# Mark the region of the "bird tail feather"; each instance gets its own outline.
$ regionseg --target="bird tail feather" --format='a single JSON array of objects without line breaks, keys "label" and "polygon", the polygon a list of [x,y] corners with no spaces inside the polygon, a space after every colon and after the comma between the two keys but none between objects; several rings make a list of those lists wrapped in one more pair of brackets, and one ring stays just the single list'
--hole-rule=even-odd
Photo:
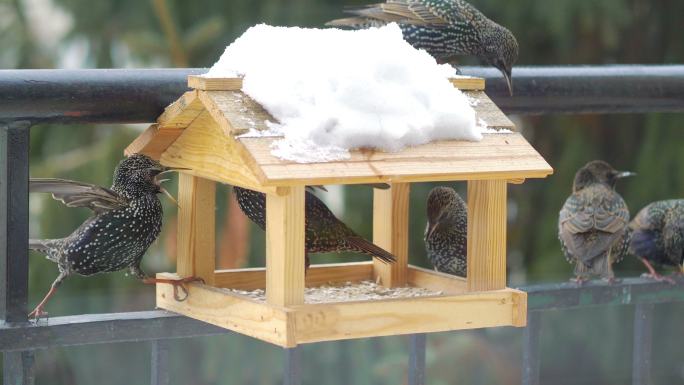
[{"label": "bird tail feather", "polygon": [[603,278],[611,278],[614,276],[610,262],[608,256],[604,254],[601,256],[592,260],[588,264],[581,261],[578,261],[575,267],[575,275],[584,277],[589,276],[599,276]]},{"label": "bird tail feather", "polygon": [[28,245],[28,249],[42,253],[46,255],[48,259],[53,260],[51,253],[49,251],[55,247],[56,243],[60,241],[59,239],[29,239]]},{"label": "bird tail feather", "polygon": [[385,263],[392,263],[396,262],[396,257],[392,254],[388,252],[380,247],[360,237],[351,237],[347,239],[347,241],[351,247],[360,252],[371,256],[376,257]]}]

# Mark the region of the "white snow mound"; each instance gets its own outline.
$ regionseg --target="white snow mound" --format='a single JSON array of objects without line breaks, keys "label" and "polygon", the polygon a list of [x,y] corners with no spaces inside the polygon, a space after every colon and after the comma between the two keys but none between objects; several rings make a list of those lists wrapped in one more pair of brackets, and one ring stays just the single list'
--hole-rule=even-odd
[{"label": "white snow mound", "polygon": [[220,59],[205,76],[210,77],[243,77],[243,91],[264,107],[279,123],[270,124],[270,133],[251,133],[251,135],[283,135],[274,144],[272,153],[279,158],[299,162],[321,162],[349,158],[349,149],[376,148],[390,152],[440,139],[482,140],[482,135],[476,121],[476,115],[465,94],[453,87],[448,78],[457,75],[451,66],[438,64],[426,51],[415,49],[403,40],[401,30],[396,24],[356,31],[333,29],[309,29],[293,27],[275,27],[262,24],[250,28],[226,49]]}]

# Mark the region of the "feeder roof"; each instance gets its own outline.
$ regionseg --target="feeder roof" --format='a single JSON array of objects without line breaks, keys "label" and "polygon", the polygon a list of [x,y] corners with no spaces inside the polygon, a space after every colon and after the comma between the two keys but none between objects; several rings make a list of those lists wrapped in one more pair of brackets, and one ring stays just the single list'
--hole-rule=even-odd
[{"label": "feeder roof", "polygon": [[413,182],[480,179],[500,179],[519,180],[527,178],[542,178],[552,173],[552,168],[515,129],[514,125],[484,93],[484,80],[477,78],[452,78],[452,83],[477,101],[474,107],[478,118],[487,122],[487,127],[496,130],[510,130],[514,133],[486,133],[481,142],[455,141],[438,141],[392,153],[369,149],[352,150],[350,159],[320,163],[296,163],[279,159],[271,154],[270,147],[275,137],[239,137],[251,129],[266,130],[266,120],[275,121],[261,106],[241,91],[242,79],[219,79],[191,76],[188,83],[192,89],[169,106],[153,125],[137,138],[126,150],[127,154],[140,152],[160,160],[165,166],[188,168],[190,173],[217,181],[265,191],[277,186],[327,184],[346,184],[392,182]]}]

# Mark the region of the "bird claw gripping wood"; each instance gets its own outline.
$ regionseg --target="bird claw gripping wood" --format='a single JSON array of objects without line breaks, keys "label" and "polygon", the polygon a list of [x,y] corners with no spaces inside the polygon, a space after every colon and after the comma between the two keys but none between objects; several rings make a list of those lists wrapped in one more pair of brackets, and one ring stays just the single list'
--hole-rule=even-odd
[{"label": "bird claw gripping wood", "polygon": [[[148,278],[144,280],[144,283],[149,284],[157,284],[161,283],[166,284],[172,284],[174,291],[174,299],[179,302],[184,302],[189,296],[189,291],[185,284],[195,282],[201,282],[203,285],[205,282],[203,278],[197,277],[187,277],[180,279],[176,280],[172,279],[152,278]],[[179,295],[182,291],[183,296]]]}]

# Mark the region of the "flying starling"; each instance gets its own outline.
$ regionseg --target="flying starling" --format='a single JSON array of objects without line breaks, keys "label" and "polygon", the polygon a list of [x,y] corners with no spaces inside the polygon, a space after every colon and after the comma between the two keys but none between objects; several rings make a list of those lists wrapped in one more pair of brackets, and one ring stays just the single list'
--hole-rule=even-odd
[{"label": "flying starling", "polygon": [[507,29],[491,20],[470,4],[462,0],[388,0],[384,3],[374,4],[345,10],[351,17],[330,21],[326,25],[330,26],[359,28],[378,27],[395,21],[402,30],[404,39],[417,49],[423,49],[433,56],[439,63],[451,63],[458,55],[474,56],[483,62],[493,66],[502,73],[507,83],[509,91],[512,96],[513,89],[511,75],[512,68],[518,57],[518,44],[513,34]]},{"label": "flying starling", "polygon": [[[382,262],[391,263],[396,260],[395,256],[358,235],[335,216],[325,204],[311,192],[305,191],[305,225],[306,267],[309,265],[308,253],[342,252],[346,251],[360,253],[379,258]],[[266,220],[266,197],[264,193],[259,192],[234,186],[237,201],[242,211],[263,230],[265,230]]]},{"label": "flying starling", "polygon": [[467,271],[467,205],[454,189],[447,187],[435,187],[430,191],[427,201],[427,223],[425,231],[425,243],[428,257],[435,270],[464,277]]},{"label": "flying starling", "polygon": [[577,171],[573,185],[573,193],[568,197],[559,214],[559,238],[563,252],[568,262],[575,264],[576,281],[580,284],[592,275],[598,275],[610,282],[614,281],[612,264],[620,261],[626,253],[629,240],[629,213],[627,205],[614,188],[617,180],[624,177],[635,175],[634,173],[617,171],[604,161],[592,161]]},{"label": "flying starling", "polygon": [[37,318],[46,314],[43,309],[48,300],[67,277],[74,273],[85,276],[128,269],[133,275],[147,283],[168,283],[179,285],[192,279],[177,281],[149,278],[142,270],[140,266],[143,255],[159,234],[162,226],[162,205],[156,194],[166,191],[161,187],[157,176],[165,170],[160,164],[145,155],[135,154],[121,161],[115,170],[112,188],[107,188],[74,181],[59,179],[30,179],[29,192],[51,193],[54,199],[61,201],[68,207],[86,207],[93,211],[92,215],[67,237],[58,239],[30,239],[28,248],[42,253],[50,260],[58,264],[59,274],[45,297],[28,316]]},{"label": "flying starling", "polygon": [[630,224],[632,232],[629,251],[640,259],[649,270],[648,276],[660,281],[675,282],[669,278],[662,276],[656,272],[652,265],[674,267],[678,268],[680,274],[684,272],[684,199],[653,202],[642,209]]}]

